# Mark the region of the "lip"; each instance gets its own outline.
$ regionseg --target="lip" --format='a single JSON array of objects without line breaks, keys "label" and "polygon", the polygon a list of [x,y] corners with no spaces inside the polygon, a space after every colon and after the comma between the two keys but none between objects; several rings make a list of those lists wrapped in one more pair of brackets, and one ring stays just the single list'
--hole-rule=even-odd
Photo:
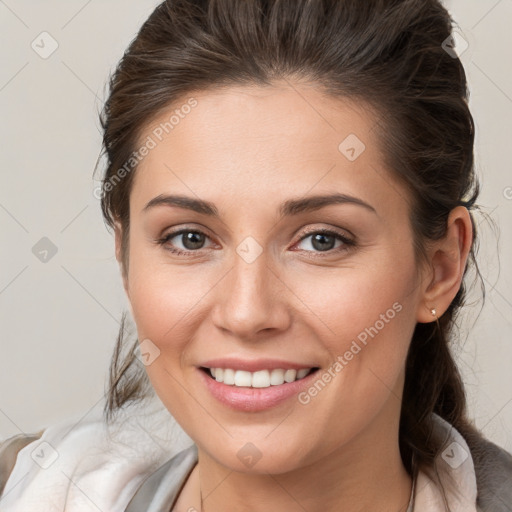
[{"label": "lip", "polygon": [[217,359],[212,359],[204,362],[197,366],[212,368],[218,368],[240,370],[252,372],[268,369],[268,370],[279,369],[295,369],[314,368],[319,366],[318,364],[304,363],[305,364],[273,359],[265,359],[245,360],[234,358],[221,358]]},{"label": "lip", "polygon": [[[302,379],[292,382],[266,388],[260,388],[240,387],[229,385],[219,382],[212,378],[202,368],[197,368],[200,378],[212,396],[221,403],[236,411],[249,412],[256,412],[270,409],[290,399],[295,396],[301,391],[311,385],[312,380],[316,378],[319,370],[314,371]],[[276,366],[276,368],[284,368],[281,366]],[[267,365],[265,369],[271,369]],[[225,368],[230,368],[230,366],[225,366]],[[307,368],[307,366],[302,366],[302,368]]]}]

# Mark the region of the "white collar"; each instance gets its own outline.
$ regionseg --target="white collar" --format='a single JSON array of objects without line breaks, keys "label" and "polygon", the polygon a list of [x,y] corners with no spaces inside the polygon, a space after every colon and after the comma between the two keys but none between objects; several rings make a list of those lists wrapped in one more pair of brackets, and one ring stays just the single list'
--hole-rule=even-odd
[{"label": "white collar", "polygon": [[434,413],[435,427],[444,440],[440,454],[436,459],[433,473],[434,479],[429,476],[423,471],[419,471],[415,485],[413,512],[477,512],[476,504],[477,494],[477,485],[474,465],[470,450],[462,435],[451,425],[439,416]]}]

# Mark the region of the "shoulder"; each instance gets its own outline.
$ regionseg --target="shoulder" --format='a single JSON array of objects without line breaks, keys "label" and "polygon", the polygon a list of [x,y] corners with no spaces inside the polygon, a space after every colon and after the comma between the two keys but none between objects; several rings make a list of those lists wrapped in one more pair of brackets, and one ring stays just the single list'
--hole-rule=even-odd
[{"label": "shoulder", "polygon": [[475,433],[467,438],[474,464],[478,493],[477,503],[481,510],[487,512],[512,512],[512,454],[490,441],[480,434]]},{"label": "shoulder", "polygon": [[15,465],[19,451],[32,442],[40,439],[44,431],[44,429],[36,433],[15,435],[0,442],[0,496],[1,496],[6,483]]},{"label": "shoulder", "polygon": [[83,510],[84,501],[91,500],[102,510],[125,510],[126,505],[143,481],[166,461],[181,450],[188,440],[168,411],[157,400],[133,405],[120,411],[113,422],[105,422],[100,410],[91,411],[85,416],[70,417],[58,423],[53,424],[37,433],[14,436],[0,443],[0,510],[7,512],[34,510],[34,504],[38,504],[37,509],[45,512],[61,510]]},{"label": "shoulder", "polygon": [[458,424],[459,430],[446,420],[434,413],[434,435],[439,438],[441,448],[435,463],[435,471],[428,475],[433,477],[438,488],[441,499],[439,503],[451,503],[451,509],[472,511],[485,512],[512,512],[512,454],[487,439],[472,421],[466,420]]}]

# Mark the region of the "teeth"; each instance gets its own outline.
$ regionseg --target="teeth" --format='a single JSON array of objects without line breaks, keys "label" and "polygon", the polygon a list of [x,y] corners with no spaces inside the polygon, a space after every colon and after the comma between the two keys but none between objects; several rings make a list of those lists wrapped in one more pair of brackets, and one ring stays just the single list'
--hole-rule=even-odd
[{"label": "teeth", "polygon": [[242,387],[246,387],[251,386],[252,382],[252,376],[250,372],[244,371],[236,371],[234,375],[234,385],[237,386]]},{"label": "teeth", "polygon": [[301,379],[307,375],[309,371],[309,369],[302,369],[297,371],[297,379]]},{"label": "teeth", "polygon": [[252,375],[252,382],[251,380],[252,387],[258,388],[262,388],[269,387],[270,385],[270,374],[268,370],[263,370],[255,372]]},{"label": "teeth", "polygon": [[279,369],[275,369],[271,371],[270,376],[270,384],[273,385],[280,385],[284,383],[284,378],[285,370]]},{"label": "teeth", "polygon": [[290,370],[286,370],[284,374],[284,380],[289,383],[295,381],[297,375],[297,371],[293,369],[288,369]]},{"label": "teeth", "polygon": [[303,378],[310,373],[311,368],[306,368],[298,370],[292,369],[284,369],[262,370],[254,372],[250,372],[242,370],[227,369],[219,368],[209,368],[210,375],[218,382],[239,387],[266,388],[272,386],[281,385],[285,383],[290,383]]},{"label": "teeth", "polygon": [[235,371],[231,369],[226,369],[224,370],[223,381],[224,383],[230,385],[234,385],[235,383]]}]

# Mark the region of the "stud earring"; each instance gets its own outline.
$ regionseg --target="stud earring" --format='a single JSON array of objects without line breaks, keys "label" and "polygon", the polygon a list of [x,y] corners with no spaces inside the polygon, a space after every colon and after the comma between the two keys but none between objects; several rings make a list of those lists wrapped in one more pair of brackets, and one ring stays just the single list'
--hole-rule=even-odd
[{"label": "stud earring", "polygon": [[432,316],[436,317],[437,315],[436,309],[434,308],[432,308],[431,311]]}]

